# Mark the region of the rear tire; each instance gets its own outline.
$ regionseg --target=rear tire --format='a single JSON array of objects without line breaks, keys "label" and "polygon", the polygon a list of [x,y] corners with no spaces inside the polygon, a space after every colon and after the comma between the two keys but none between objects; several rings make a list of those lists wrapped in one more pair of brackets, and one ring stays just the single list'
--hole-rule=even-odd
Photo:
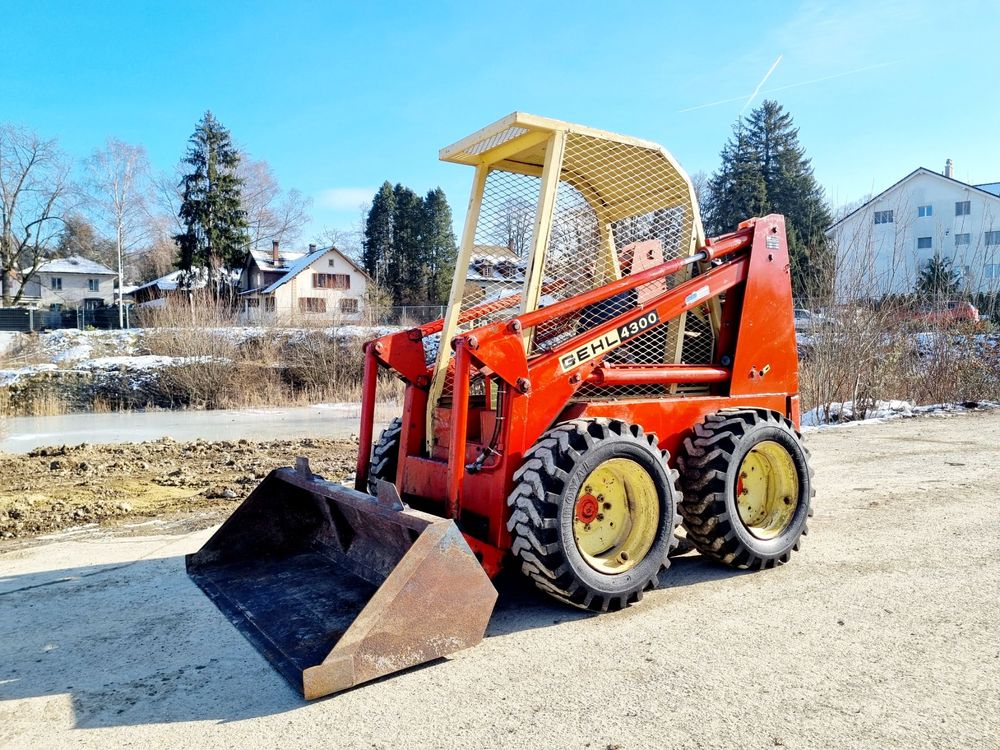
[{"label": "rear tire", "polygon": [[808,453],[792,423],[783,416],[763,408],[726,409],[708,416],[685,441],[678,458],[684,496],[680,508],[688,538],[701,553],[733,567],[744,569],[769,568],[789,562],[792,552],[800,549],[802,536],[806,535],[814,490],[811,484],[812,472],[808,465]]},{"label": "rear tire", "polygon": [[397,471],[402,424],[401,418],[394,418],[382,432],[377,443],[373,447],[370,465],[368,483],[369,494],[378,496],[376,481],[386,481],[395,483]]},{"label": "rear tire", "polygon": [[513,476],[517,483],[507,502],[512,512],[507,526],[513,537],[511,552],[521,561],[522,572],[542,590],[563,602],[594,611],[619,610],[641,599],[644,590],[656,586],[660,572],[669,566],[668,556],[677,543],[674,531],[681,518],[676,513],[678,494],[675,488],[677,473],[669,468],[667,452],[658,450],[656,435],[644,433],[640,426],[605,418],[566,421],[544,434],[526,455],[523,465]]}]

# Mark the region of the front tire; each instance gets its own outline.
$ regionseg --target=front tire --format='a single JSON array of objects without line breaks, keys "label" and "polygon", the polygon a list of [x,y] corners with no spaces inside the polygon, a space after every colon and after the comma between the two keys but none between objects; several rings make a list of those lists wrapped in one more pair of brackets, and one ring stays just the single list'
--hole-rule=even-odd
[{"label": "front tire", "polygon": [[656,435],[643,433],[642,427],[611,418],[569,420],[544,434],[526,455],[523,465],[513,476],[517,484],[507,501],[512,513],[507,526],[513,536],[512,553],[520,559],[522,570],[540,589],[560,600],[584,609],[603,611],[621,609],[641,599],[644,590],[656,586],[660,572],[669,566],[668,556],[677,543],[674,531],[680,519],[676,512],[678,494],[675,488],[677,473],[669,468],[667,452],[658,450]]},{"label": "front tire", "polygon": [[688,538],[701,553],[733,567],[744,569],[769,568],[789,562],[792,552],[800,549],[801,537],[806,535],[814,491],[811,484],[812,474],[800,435],[789,420],[774,412],[763,408],[725,409],[707,417],[684,442],[678,461],[684,498],[680,508]]}]

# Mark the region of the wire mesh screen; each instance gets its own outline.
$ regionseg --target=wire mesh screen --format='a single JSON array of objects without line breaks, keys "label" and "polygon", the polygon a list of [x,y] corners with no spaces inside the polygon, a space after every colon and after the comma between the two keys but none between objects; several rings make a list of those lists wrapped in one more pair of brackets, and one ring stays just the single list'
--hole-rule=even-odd
[{"label": "wire mesh screen", "polygon": [[[533,242],[536,207],[538,203],[541,183],[539,176],[494,169],[487,175],[470,260],[465,273],[464,290],[461,302],[461,314],[465,319],[460,321],[457,332],[466,332],[493,322],[514,317],[520,309],[520,295],[524,285],[528,260]],[[429,364],[436,358],[439,336],[425,340],[425,352]],[[448,397],[452,392],[452,374],[450,365],[441,395]],[[473,383],[473,393],[477,392],[477,377]]]},{"label": "wire mesh screen", "polygon": [[[568,134],[550,240],[545,262],[545,281],[553,290],[552,296],[561,299],[593,289],[621,277],[636,273],[690,253],[694,221],[686,181],[664,160],[651,160],[645,147],[572,133]],[[689,321],[676,321],[635,337],[606,357],[608,363],[623,364],[710,363],[715,340],[707,317]],[[687,277],[684,273],[651,282],[535,328],[532,353],[549,349],[631,310],[638,310]],[[633,396],[665,395],[671,390],[661,386],[631,386],[601,387],[585,386],[579,393],[581,398],[625,398]]]},{"label": "wire mesh screen", "polygon": [[[593,289],[609,282],[690,253],[695,224],[687,181],[670,162],[646,146],[570,132],[567,136],[544,260],[539,298],[540,308]],[[517,315],[534,237],[534,225],[541,187],[541,168],[525,169],[530,174],[494,169],[487,176],[462,300],[460,332]],[[715,340],[707,315],[691,315],[632,338],[605,361],[623,364],[708,363],[712,358]],[[688,276],[683,273],[650,283],[540,325],[530,332],[529,356],[545,352],[630,310],[638,310]],[[623,398],[671,393],[669,387],[653,386],[584,387],[581,398]],[[443,397],[453,393],[450,371],[444,383]],[[436,355],[437,342],[428,342],[428,362]]]}]

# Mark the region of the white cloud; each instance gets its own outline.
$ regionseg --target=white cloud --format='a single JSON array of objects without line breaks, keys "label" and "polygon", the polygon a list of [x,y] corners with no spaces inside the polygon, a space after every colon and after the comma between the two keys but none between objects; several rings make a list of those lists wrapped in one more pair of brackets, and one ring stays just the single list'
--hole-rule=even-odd
[{"label": "white cloud", "polygon": [[339,211],[353,211],[365,204],[370,202],[376,191],[375,188],[362,187],[354,188],[349,187],[345,188],[332,188],[320,191],[316,198],[316,203],[318,207]]}]

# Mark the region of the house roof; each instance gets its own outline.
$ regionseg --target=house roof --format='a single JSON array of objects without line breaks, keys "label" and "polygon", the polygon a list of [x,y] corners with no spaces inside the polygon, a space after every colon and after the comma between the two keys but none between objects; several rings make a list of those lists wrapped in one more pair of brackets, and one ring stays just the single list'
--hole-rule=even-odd
[{"label": "house roof", "polygon": [[331,252],[342,258],[357,271],[367,278],[368,274],[353,260],[335,247],[331,245],[323,248],[319,248],[309,254],[303,254],[288,267],[284,275],[268,286],[262,289],[250,289],[240,294],[247,294],[256,293],[269,294],[295,277],[314,262]]},{"label": "house roof", "polygon": [[[125,293],[133,293],[156,286],[160,291],[177,291],[182,275],[189,272],[182,270],[176,270],[156,279],[135,287]],[[196,289],[201,288],[207,285],[207,276],[201,268],[193,268],[191,272],[192,276],[189,288]],[[239,276],[239,270],[230,271],[230,276],[233,281],[237,280]]]},{"label": "house roof", "polygon": [[261,271],[285,271],[296,261],[300,260],[307,253],[295,251],[289,252],[290,251],[279,250],[279,262],[275,264],[272,252],[259,249],[251,249],[249,253]]},{"label": "house roof", "polygon": [[[919,167],[914,170],[837,221],[830,225],[826,231],[828,233],[854,215],[880,199],[897,187],[919,174],[924,174],[973,190],[980,192],[993,198],[1000,198],[1000,183],[988,183],[981,185],[972,185],[923,167]],[[997,186],[997,193],[990,189],[993,186]]]},{"label": "house roof", "polygon": [[140,290],[155,287],[162,291],[173,291],[177,289],[180,275],[185,272],[178,270],[158,278],[135,287],[132,291],[133,293]]},{"label": "house roof", "polygon": [[50,260],[40,265],[36,272],[51,273],[97,275],[105,275],[116,276],[116,272],[102,264],[77,255],[68,257]]}]

